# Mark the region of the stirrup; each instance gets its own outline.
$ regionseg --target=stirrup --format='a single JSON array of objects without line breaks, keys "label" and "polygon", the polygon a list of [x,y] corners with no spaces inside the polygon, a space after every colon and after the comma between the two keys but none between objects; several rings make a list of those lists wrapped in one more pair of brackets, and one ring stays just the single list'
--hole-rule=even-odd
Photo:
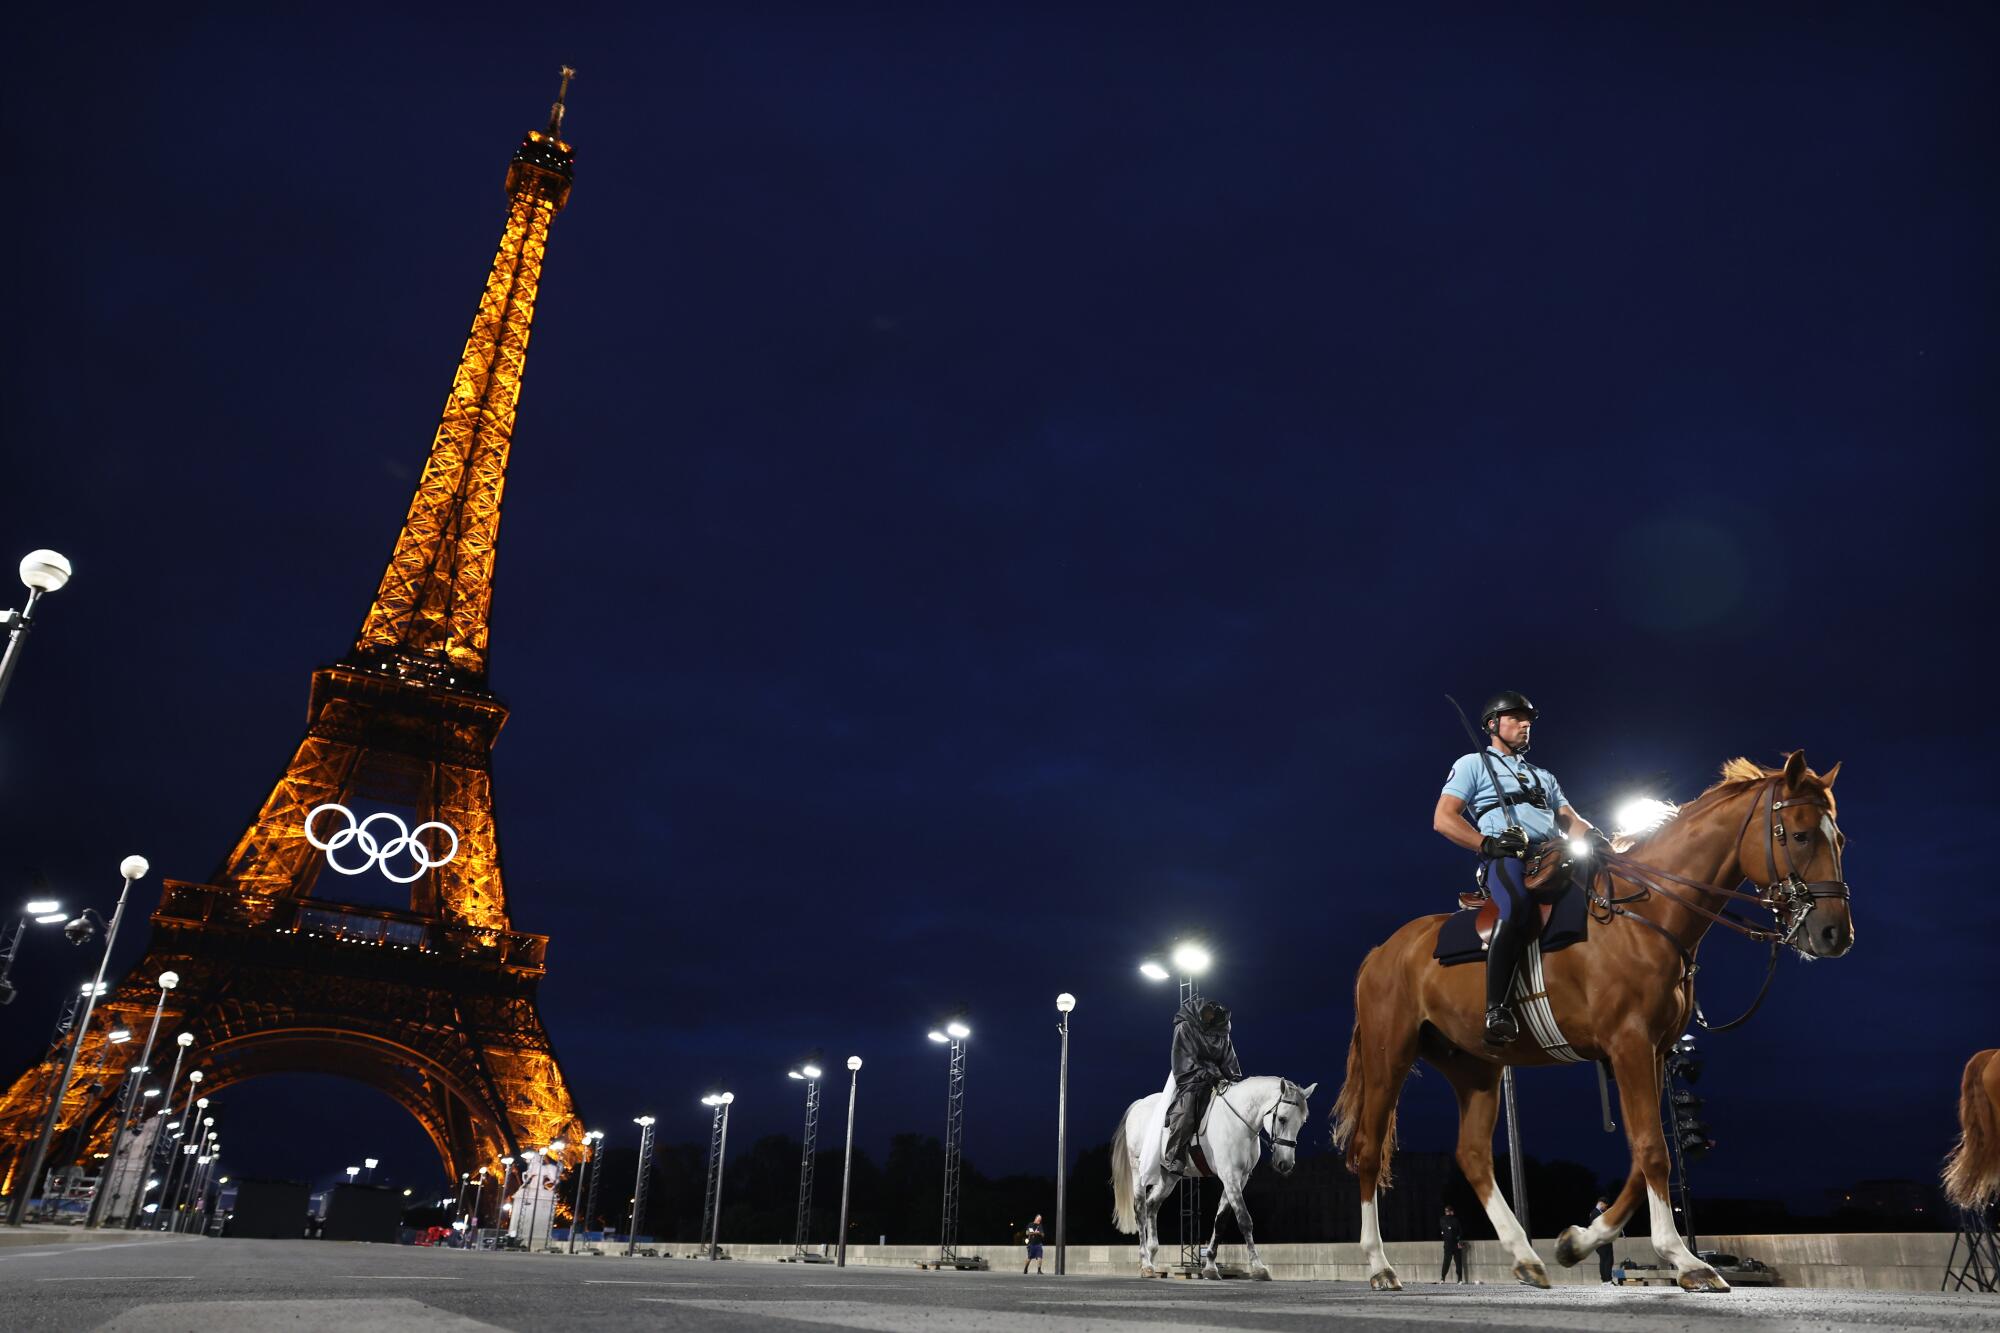
[{"label": "stirrup", "polygon": [[1518,1026],[1510,1009],[1503,1005],[1488,1008],[1486,1012],[1483,1039],[1486,1046],[1496,1049],[1506,1046],[1515,1040],[1519,1034]]}]

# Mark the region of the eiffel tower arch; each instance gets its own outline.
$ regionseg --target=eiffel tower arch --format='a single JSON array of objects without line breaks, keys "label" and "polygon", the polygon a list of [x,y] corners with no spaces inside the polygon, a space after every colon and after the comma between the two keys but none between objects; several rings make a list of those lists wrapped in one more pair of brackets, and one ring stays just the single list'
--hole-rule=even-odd
[{"label": "eiffel tower arch", "polygon": [[[201,1093],[217,1100],[242,1081],[303,1071],[341,1075],[380,1090],[409,1111],[431,1138],[452,1177],[583,1131],[536,1003],[548,938],[511,928],[492,789],[491,752],[509,712],[487,688],[488,626],[501,498],[548,230],[571,190],[573,151],[561,134],[569,69],[545,130],[526,135],[508,165],[506,223],[415,496],[351,651],[312,674],[305,734],[245,831],[205,883],[166,880],[144,959],[103,998],[89,1032],[71,1034],[0,1095],[0,1193],[38,1185],[21,1180],[70,1041],[82,1041],[77,1075],[58,1115],[56,1144],[104,1152],[115,1124],[112,1099],[141,1043],[110,1044],[108,1032],[150,1023],[164,970],[182,978],[165,1002],[158,1050],[170,1050],[178,1032],[193,1033],[189,1068],[204,1071]],[[330,900],[323,892],[361,863],[409,882],[408,910],[387,910]],[[406,813],[416,841],[377,861],[370,847],[386,851]],[[363,838],[340,838],[376,810]]]}]

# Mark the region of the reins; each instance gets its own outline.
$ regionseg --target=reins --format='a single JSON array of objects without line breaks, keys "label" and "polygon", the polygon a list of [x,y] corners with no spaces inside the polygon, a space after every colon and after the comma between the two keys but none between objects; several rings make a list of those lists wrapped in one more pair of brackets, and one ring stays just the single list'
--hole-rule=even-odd
[{"label": "reins", "polygon": [[[1688,878],[1607,849],[1599,853],[1598,864],[1591,869],[1586,892],[1591,902],[1609,917],[1616,914],[1644,925],[1669,941],[1681,957],[1696,1022],[1707,1031],[1727,1031],[1747,1023],[1761,1005],[1774,978],[1780,947],[1792,943],[1816,902],[1825,899],[1850,900],[1851,893],[1841,874],[1838,839],[1829,841],[1835,879],[1807,882],[1800,877],[1781,812],[1795,805],[1815,805],[1830,811],[1829,803],[1817,795],[1777,799],[1782,775],[1772,777],[1759,798],[1751,802],[1733,846],[1739,848],[1759,810],[1769,810],[1765,839],[1770,882],[1754,893]],[[1623,905],[1645,899],[1654,892],[1753,941],[1770,943],[1766,974],[1750,1007],[1740,1017],[1723,1024],[1710,1024],[1693,995],[1693,980],[1699,970],[1692,951],[1661,925]],[[1773,913],[1774,923],[1769,928],[1750,923],[1730,912],[1713,910],[1661,881],[1757,906]],[[1641,887],[1637,893],[1614,898],[1612,881],[1620,877]],[[1783,847],[1786,866],[1781,876],[1777,852]],[[1605,882],[1602,894],[1596,890],[1600,874]]]},{"label": "reins", "polygon": [[[1218,1089],[1211,1100],[1210,1116],[1214,1103],[1220,1102],[1254,1135],[1267,1135],[1274,1146],[1297,1147],[1296,1139],[1280,1139],[1276,1133],[1277,1113],[1283,1106],[1294,1105],[1303,1110],[1306,1104],[1302,1101],[1294,1102],[1289,1097],[1291,1086],[1289,1080],[1281,1079],[1278,1099],[1268,1112],[1259,1114],[1257,1124],[1252,1124],[1225,1096],[1231,1084]],[[1270,1130],[1264,1130],[1261,1123],[1267,1114],[1273,1123]]]}]

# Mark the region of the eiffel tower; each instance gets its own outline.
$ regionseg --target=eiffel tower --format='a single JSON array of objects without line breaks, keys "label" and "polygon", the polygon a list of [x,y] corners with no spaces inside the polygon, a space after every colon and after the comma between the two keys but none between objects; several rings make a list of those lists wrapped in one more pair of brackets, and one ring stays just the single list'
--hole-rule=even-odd
[{"label": "eiffel tower", "polygon": [[[110,1044],[108,1032],[150,1024],[163,970],[177,971],[181,985],[167,994],[157,1050],[171,1051],[176,1033],[193,1033],[190,1067],[205,1071],[201,1092],[214,1099],[246,1080],[301,1071],[342,1075],[382,1091],[408,1110],[431,1136],[451,1177],[583,1131],[535,1002],[548,938],[511,929],[491,789],[491,750],[509,711],[487,688],[489,616],[503,485],[548,231],[572,189],[573,151],[560,134],[571,71],[567,67],[546,129],[528,133],[506,173],[507,221],[415,495],[351,652],[312,674],[305,736],[246,830],[205,884],[166,880],[146,956],[102,1001],[79,1054],[78,1073],[59,1113],[52,1164],[106,1150],[116,1122],[112,1101],[142,1043]],[[330,855],[343,874],[362,861],[386,871],[394,825],[379,813],[367,839],[340,839],[347,822],[329,810],[308,834],[308,816],[331,802],[349,808],[358,800],[412,812],[425,829],[394,860],[398,883],[410,876],[407,912],[346,905],[314,895]],[[39,1184],[15,1179],[26,1167],[68,1046],[63,1041],[0,1096],[0,1192]]]}]

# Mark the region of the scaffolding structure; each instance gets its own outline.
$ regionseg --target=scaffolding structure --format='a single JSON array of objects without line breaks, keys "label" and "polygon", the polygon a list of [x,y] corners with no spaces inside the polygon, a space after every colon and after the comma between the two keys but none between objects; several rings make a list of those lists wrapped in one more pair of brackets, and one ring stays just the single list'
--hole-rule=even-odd
[{"label": "scaffolding structure", "polygon": [[807,1094],[801,1168],[795,1234],[794,1255],[807,1256],[810,1250],[810,1226],[816,1152],[816,1141],[820,1104],[820,1087],[817,1078],[806,1079]]},{"label": "scaffolding structure", "polygon": [[[1200,1231],[1204,1214],[1203,1177],[1191,1174],[1182,1180],[1178,1192],[1179,1214],[1180,1269],[1198,1273],[1203,1266]],[[1191,1001],[1199,1003],[1202,998],[1196,977],[1184,974],[1179,979],[1179,1013]]]},{"label": "scaffolding structure", "polygon": [[961,1159],[964,1117],[966,1042],[954,1037],[949,1043],[947,1130],[944,1145],[944,1181],[939,1264],[956,1264],[960,1262],[956,1249],[960,1212]]}]

